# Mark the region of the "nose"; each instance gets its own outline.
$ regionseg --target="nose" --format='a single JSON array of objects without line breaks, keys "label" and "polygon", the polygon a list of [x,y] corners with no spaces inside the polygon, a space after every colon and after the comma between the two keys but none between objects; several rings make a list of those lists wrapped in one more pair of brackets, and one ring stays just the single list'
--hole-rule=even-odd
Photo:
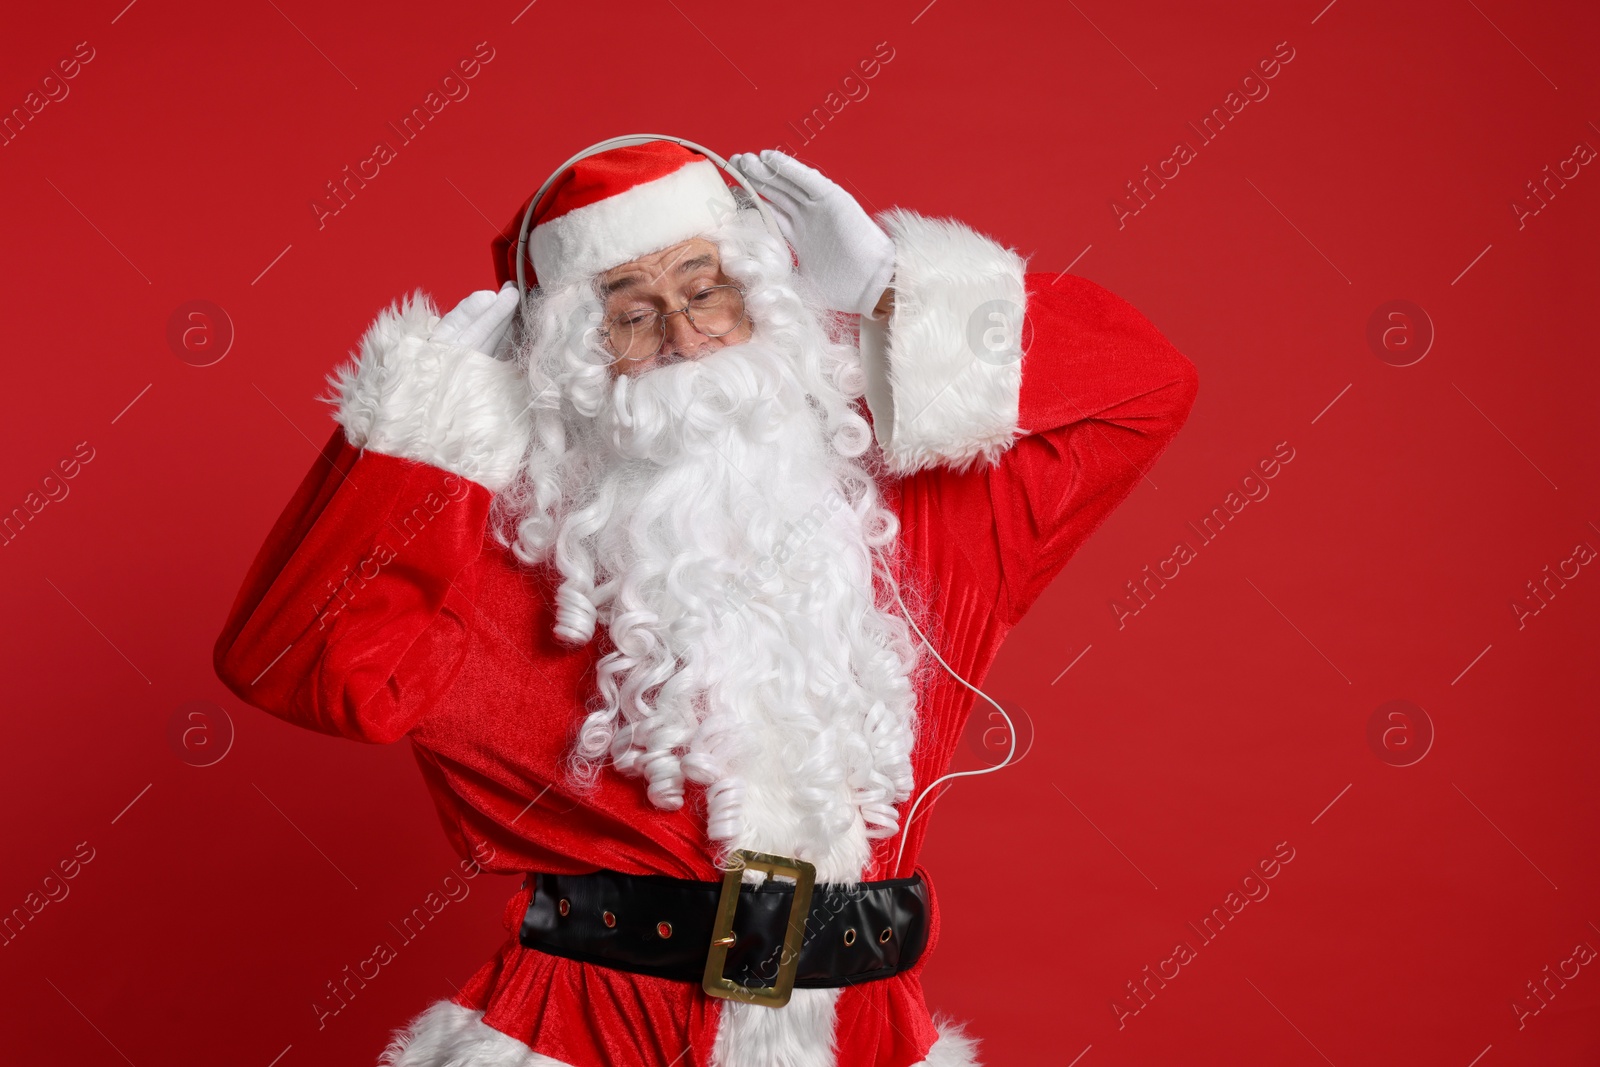
[{"label": "nose", "polygon": [[695,358],[716,347],[716,341],[699,332],[686,314],[680,312],[666,316],[663,321],[663,340],[657,358]]}]

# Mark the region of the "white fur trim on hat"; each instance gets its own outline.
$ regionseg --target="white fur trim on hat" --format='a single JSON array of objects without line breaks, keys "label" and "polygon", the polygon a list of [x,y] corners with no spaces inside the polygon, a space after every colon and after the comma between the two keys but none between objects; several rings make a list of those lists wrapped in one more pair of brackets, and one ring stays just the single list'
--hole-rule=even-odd
[{"label": "white fur trim on hat", "polygon": [[428,341],[428,335],[440,318],[430,298],[420,290],[382,311],[364,334],[358,357],[342,365],[327,379],[333,392],[318,398],[335,407],[334,415],[352,446],[436,466],[476,482],[498,493],[517,473],[531,436],[526,380],[518,365],[474,350]]},{"label": "white fur trim on hat", "polygon": [[530,254],[539,287],[553,289],[607,271],[631,260],[715,229],[738,208],[714,163],[699,158],[666,175],[536,225],[530,237]]},{"label": "white fur trim on hat", "polygon": [[861,321],[861,351],[875,433],[891,471],[903,475],[936,465],[964,469],[980,461],[991,465],[1018,435],[1023,323],[1026,308],[1025,261],[1017,254],[955,220],[925,217],[896,207],[878,218],[895,243],[894,308],[887,325],[864,315]]}]

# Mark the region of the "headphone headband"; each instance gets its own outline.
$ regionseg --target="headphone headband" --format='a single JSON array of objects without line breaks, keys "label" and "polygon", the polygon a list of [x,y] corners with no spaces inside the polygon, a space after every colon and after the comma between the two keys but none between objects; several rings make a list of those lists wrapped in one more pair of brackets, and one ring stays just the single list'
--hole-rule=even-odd
[{"label": "headphone headband", "polygon": [[535,210],[553,184],[570,168],[581,160],[613,148],[643,144],[653,141],[669,141],[701,154],[733,178],[750,196],[756,205],[768,230],[780,240],[785,240],[774,216],[747,179],[720,156],[701,145],[683,138],[659,134],[635,134],[609,138],[592,145],[569,158],[547,178],[529,202],[521,222],[516,251],[516,277],[519,296],[519,309],[525,305],[528,290],[525,268],[531,223]]}]

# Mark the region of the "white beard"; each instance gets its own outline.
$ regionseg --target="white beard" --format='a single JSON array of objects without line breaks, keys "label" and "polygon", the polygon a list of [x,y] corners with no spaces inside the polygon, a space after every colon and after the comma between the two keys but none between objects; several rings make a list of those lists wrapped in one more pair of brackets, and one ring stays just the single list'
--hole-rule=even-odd
[{"label": "white beard", "polygon": [[621,773],[645,776],[652,803],[671,810],[684,803],[686,779],[705,786],[708,838],[725,849],[746,848],[809,860],[821,882],[861,879],[873,839],[898,830],[896,804],[910,797],[916,699],[909,675],[917,657],[903,624],[876,606],[873,592],[874,548],[891,544],[896,531],[858,457],[869,444],[870,429],[855,413],[829,428],[806,394],[835,387],[823,375],[805,385],[792,357],[760,339],[617,381],[590,434],[590,497],[559,520],[554,558],[568,579],[560,590],[557,631],[581,641],[599,623],[615,647],[597,665],[597,685],[606,707],[590,713],[580,732],[578,753],[591,761],[609,756]]},{"label": "white beard", "polygon": [[[898,614],[887,571],[900,525],[861,458],[872,444],[870,427],[854,406],[866,384],[855,348],[831,334],[820,297],[795,274],[788,245],[766,232],[754,211],[743,211],[713,233],[725,272],[744,287],[755,340],[624,380],[612,378],[591,328],[602,308],[597,293],[581,284],[541,293],[525,309],[535,432],[522,477],[496,504],[514,529],[497,535],[528,565],[552,562],[560,574],[554,630],[565,642],[584,645],[602,629],[613,647],[596,665],[596,697],[578,729],[572,754],[577,786],[596,779],[608,759],[624,774],[643,777],[651,803],[669,811],[691,801],[687,783],[701,784],[713,861],[723,866],[734,847],[792,856],[814,863],[819,882],[851,882],[865,878],[873,841],[898,833],[898,805],[911,797],[919,650],[910,627]],[[713,1067],[768,1063],[796,1067],[835,1067],[836,989],[797,989],[782,1011],[726,1000],[711,1060]]]}]

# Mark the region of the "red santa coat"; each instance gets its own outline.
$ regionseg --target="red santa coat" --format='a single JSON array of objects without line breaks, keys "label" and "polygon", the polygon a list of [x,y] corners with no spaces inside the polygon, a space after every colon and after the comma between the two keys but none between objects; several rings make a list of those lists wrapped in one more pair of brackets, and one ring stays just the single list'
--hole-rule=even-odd
[{"label": "red santa coat", "polygon": [[[497,872],[614,870],[706,880],[719,878],[696,805],[665,812],[649,804],[641,781],[606,769],[600,789],[580,797],[564,791],[561,769],[604,639],[574,650],[552,636],[555,570],[526,568],[487,532],[492,495],[512,479],[527,443],[526,384],[511,363],[442,350],[425,340],[438,312],[424,300],[385,310],[336,384],[337,429],[268,536],[246,578],[215,647],[216,672],[243,701],[311,729],[377,744],[408,738],[454,848]],[[896,308],[886,330],[864,323],[861,350],[870,381],[864,404],[894,476],[883,490],[901,525],[905,582],[927,591],[936,647],[954,669],[979,686],[1005,636],[1088,536],[1130,492],[1184,423],[1197,391],[1196,369],[1130,304],[1082,277],[1027,273],[1020,257],[958,223],[895,210],[879,218],[896,243]],[[454,997],[423,1012],[389,1050],[407,1064],[487,1062],[526,1065],[716,1067],[711,1052],[725,1003],[690,984],[636,975],[525,949],[515,936],[530,890],[523,888],[505,906],[506,942]],[[975,1048],[957,1024],[930,1016],[919,979],[939,936],[937,903],[928,948],[911,971],[840,991],[833,1025],[839,1067],[972,1064]],[[947,770],[975,696],[941,672],[919,692],[914,794]],[[900,837],[876,840],[866,879],[930,875],[916,864],[929,819],[918,816],[896,866]],[[1022,344],[1006,337],[1006,318],[1026,306]]]}]

